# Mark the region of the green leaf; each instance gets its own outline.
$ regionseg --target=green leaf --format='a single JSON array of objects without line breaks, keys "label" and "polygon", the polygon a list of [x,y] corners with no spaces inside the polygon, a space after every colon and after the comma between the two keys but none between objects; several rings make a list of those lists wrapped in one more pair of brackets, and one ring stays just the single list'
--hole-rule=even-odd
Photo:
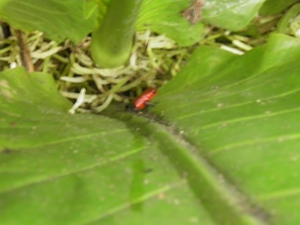
[{"label": "green leaf", "polygon": [[184,0],[145,0],[142,6],[141,13],[138,19],[137,24],[137,30],[145,30],[149,29],[158,33],[165,34],[170,38],[174,40],[181,46],[187,46],[191,45],[200,40],[201,36],[202,36],[204,31],[204,27],[202,23],[198,23],[192,26],[189,22],[182,17],[181,13],[184,9],[188,7],[191,2]]},{"label": "green leaf", "polygon": [[[70,115],[66,113],[71,104],[58,95],[50,75],[39,73],[27,74],[24,69],[18,68],[0,73],[1,93],[0,98],[1,103],[0,160],[0,190],[1,208],[0,215],[2,224],[81,224],[85,223],[96,224],[134,224],[138,221],[144,224],[153,224],[153,218],[162,225],[171,222],[175,224],[203,221],[207,224],[214,224],[209,215],[191,191],[185,179],[178,174],[168,159],[161,153],[157,144],[150,144],[148,139],[143,135],[151,135],[147,130],[147,121],[143,119],[142,123],[138,127],[130,126],[127,122],[132,120],[132,114],[121,116],[127,118],[122,121],[99,115]],[[163,210],[171,216],[159,216]]]},{"label": "green leaf", "polygon": [[[63,1],[46,0],[42,1],[36,0],[7,0],[6,4],[2,3],[3,7],[0,6],[0,17],[5,20],[14,27],[27,31],[39,30],[44,32],[50,38],[58,42],[60,42],[67,38],[77,43],[93,30],[96,20],[96,14],[99,13],[98,18],[102,19],[105,8],[109,1],[101,1],[96,0],[87,2],[83,0]],[[164,34],[174,40],[181,46],[188,46],[193,44],[200,40],[204,34],[204,26],[202,22],[192,25],[182,17],[182,12],[192,4],[192,1],[180,0],[144,0],[139,18],[136,27],[137,30],[144,30],[149,29],[156,32]],[[239,30],[245,27],[258,11],[264,0],[257,0],[253,1],[245,0],[221,0],[223,1],[212,0],[207,2],[203,8],[203,22],[222,27],[223,28],[233,30]],[[100,9],[97,11],[95,1]]]},{"label": "green leaf", "polygon": [[27,31],[39,30],[45,33],[50,38],[58,42],[63,41],[66,37],[76,43],[82,40],[93,28],[96,15],[96,9],[94,5],[83,0],[62,1],[48,0],[43,1],[37,0],[5,0],[8,2],[2,7],[0,7],[0,17],[14,27]]},{"label": "green leaf", "polygon": [[300,218],[298,211],[299,193],[299,128],[299,74],[300,40],[277,34],[272,36],[265,46],[253,50],[243,56],[236,56],[218,49],[204,46],[195,51],[187,65],[176,77],[160,90],[156,99],[157,104],[151,111],[142,115],[126,113],[122,108],[116,112],[110,111],[102,115],[70,115],[66,113],[71,104],[58,95],[50,75],[41,73],[27,74],[22,67],[0,73],[1,134],[0,143],[0,198],[1,204],[0,217],[3,224],[149,224],[228,224],[232,225],[253,224],[299,224]]},{"label": "green leaf", "polygon": [[262,6],[260,10],[260,14],[263,15],[269,15],[276,14],[280,13],[290,6],[299,1],[297,0],[292,0],[278,1],[274,2],[273,0],[266,0]]},{"label": "green leaf", "polygon": [[300,4],[295,4],[290,8],[280,20],[277,25],[277,27],[276,31],[280,33],[296,35],[296,37],[299,29],[299,23],[297,19],[296,19],[300,11]]},{"label": "green leaf", "polygon": [[262,4],[263,4],[264,0],[229,0],[231,1],[225,0],[216,0],[214,1],[206,1],[206,3],[203,14],[203,18],[204,22],[218,26],[233,31],[238,31],[246,27],[249,23],[254,17],[257,13]]},{"label": "green leaf", "polygon": [[0,9],[1,11],[1,7],[5,5],[7,1],[10,1],[8,0],[2,0],[0,3]]},{"label": "green leaf", "polygon": [[235,56],[210,47],[201,47],[196,51],[186,67],[174,79],[161,89],[158,98],[158,103],[153,111],[157,114],[163,115],[163,121],[168,121],[191,143],[196,147],[195,151],[204,156],[229,180],[259,205],[264,208],[270,215],[275,224],[296,224],[300,223],[300,217],[297,209],[300,198],[299,183],[298,177],[300,169],[299,158],[299,143],[300,133],[299,114],[300,110],[299,103],[300,79],[299,74],[300,40],[277,34],[271,36],[266,46],[251,51],[243,56]]},{"label": "green leaf", "polygon": [[[204,29],[203,23],[199,23],[192,25],[186,20],[185,20],[181,14],[183,10],[190,6],[193,1],[179,0],[145,0],[142,7],[142,11],[137,24],[137,30],[148,29],[160,33],[164,33],[169,37],[177,42],[181,46],[186,46],[191,45],[200,40],[203,35]],[[248,24],[254,17],[257,13],[264,0],[257,0],[253,1],[245,0],[221,0],[211,0],[206,2],[203,8],[203,22],[207,23],[227,29],[234,30],[240,30],[248,25]]]}]

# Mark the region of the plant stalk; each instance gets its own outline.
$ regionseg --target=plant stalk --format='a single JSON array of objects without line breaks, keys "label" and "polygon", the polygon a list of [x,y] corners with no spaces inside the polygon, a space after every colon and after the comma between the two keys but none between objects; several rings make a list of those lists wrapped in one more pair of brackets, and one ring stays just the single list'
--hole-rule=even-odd
[{"label": "plant stalk", "polygon": [[133,41],[133,36],[135,32],[135,24],[140,11],[141,5],[144,0],[111,0],[108,6],[106,14],[103,19],[101,25],[95,29],[92,35],[91,52],[92,56],[94,60],[100,67],[105,68],[114,68],[122,65],[126,63],[130,55],[132,45]]}]

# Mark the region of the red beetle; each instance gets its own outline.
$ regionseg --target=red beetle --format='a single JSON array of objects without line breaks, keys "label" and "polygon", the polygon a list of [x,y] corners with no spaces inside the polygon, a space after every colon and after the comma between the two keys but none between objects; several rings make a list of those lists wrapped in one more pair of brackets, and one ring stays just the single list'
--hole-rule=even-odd
[{"label": "red beetle", "polygon": [[149,102],[151,99],[155,97],[157,93],[157,89],[151,87],[149,88],[139,97],[135,100],[134,105],[136,111],[138,111],[143,109],[147,106],[145,105],[150,105]]}]

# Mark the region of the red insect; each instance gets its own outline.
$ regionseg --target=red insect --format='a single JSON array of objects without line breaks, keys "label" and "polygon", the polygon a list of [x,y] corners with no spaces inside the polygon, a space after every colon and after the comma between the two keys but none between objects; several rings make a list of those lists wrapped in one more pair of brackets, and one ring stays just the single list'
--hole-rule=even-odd
[{"label": "red insect", "polygon": [[145,105],[150,105],[151,103],[149,101],[156,96],[157,92],[157,89],[151,87],[147,89],[141,96],[136,99],[134,103],[135,109],[137,111],[144,109],[147,106]]}]

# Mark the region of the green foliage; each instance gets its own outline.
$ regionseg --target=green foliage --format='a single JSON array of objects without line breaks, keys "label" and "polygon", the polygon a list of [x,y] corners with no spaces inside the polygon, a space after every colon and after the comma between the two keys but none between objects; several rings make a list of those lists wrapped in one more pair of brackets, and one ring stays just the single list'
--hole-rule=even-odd
[{"label": "green foliage", "polygon": [[101,25],[94,30],[92,34],[91,52],[95,62],[102,67],[107,68],[112,68],[120,66],[124,64],[128,61],[131,51],[133,40],[133,36],[135,32],[135,26],[136,20],[140,11],[142,0],[128,0],[120,5],[120,0],[111,0],[107,8],[107,11],[102,21]]},{"label": "green foliage", "polygon": [[270,15],[280,13],[287,8],[297,2],[299,1],[297,0],[290,0],[280,1],[266,0],[262,6],[260,10],[260,14],[263,15]]},{"label": "green foliage", "polygon": [[290,8],[287,12],[281,19],[278,23],[277,32],[289,34],[295,36],[300,37],[300,18],[298,17],[300,10],[300,4],[296,4]]},{"label": "green foliage", "polygon": [[[254,50],[241,57],[210,47],[200,47],[179,75],[160,90],[156,99],[158,103],[146,118],[124,112],[122,107],[102,115],[69,115],[65,112],[70,106],[54,89],[50,76],[42,73],[28,74],[21,68],[1,73],[1,134],[0,175],[1,220],[3,224],[28,223],[33,224],[129,224],[138,223],[142,224],[165,223],[182,224],[186,221],[202,224],[267,224],[270,218],[277,224],[297,224],[300,220],[296,205],[299,200],[297,175],[300,170],[298,161],[299,115],[299,65],[300,41],[283,35],[273,35],[266,46]],[[167,121],[170,125],[161,125]]]},{"label": "green foliage", "polygon": [[[123,224],[163,224],[240,225],[283,224],[296,225],[300,223],[299,206],[300,197],[299,190],[299,120],[300,82],[299,73],[300,40],[281,34],[272,34],[264,46],[255,48],[242,56],[234,55],[219,48],[210,46],[201,46],[195,50],[186,65],[177,76],[160,89],[155,99],[156,105],[143,113],[138,114],[126,113],[122,104],[114,105],[100,115],[82,114],[68,115],[71,104],[58,93],[51,75],[44,73],[28,73],[21,67],[0,72],[0,138],[0,212],[1,224],[63,225],[74,224]],[[203,13],[203,20],[211,22],[234,30],[245,26],[259,9],[262,1],[227,1],[220,1],[215,9],[216,1],[207,1],[208,6]],[[195,42],[197,38],[188,41],[191,33],[202,30],[203,24],[192,26],[180,16],[181,6],[175,10],[174,23],[151,23],[171,1],[145,1],[142,10],[149,10],[138,19],[137,27],[146,27],[160,32],[165,28],[168,35],[175,36],[181,46]],[[16,1],[7,0],[7,4],[0,11],[2,17],[18,27],[32,29],[39,21],[30,22],[33,14],[22,22],[27,13],[19,13],[19,18],[10,19],[17,13]],[[48,36],[61,40],[67,37],[77,42],[83,33],[91,28],[78,28],[83,30],[69,33],[65,30]],[[94,8],[92,4],[82,12],[80,6],[73,15],[81,14],[82,24],[94,22]],[[188,5],[187,1],[178,1],[184,10]],[[160,22],[167,18],[167,13],[161,15]],[[227,17],[236,15],[237,22]],[[292,18],[288,12],[284,18]],[[5,14],[4,9],[12,11]],[[183,33],[187,28],[192,31]],[[75,15],[71,21],[76,21]]]},{"label": "green foliage", "polygon": [[264,0],[256,0],[252,1],[248,0],[243,1],[237,0],[233,0],[229,1],[225,0],[221,0],[217,1],[207,1],[207,4],[203,12],[203,20],[208,23],[233,31],[237,31],[243,29],[252,19],[258,11],[261,5],[263,4]]},{"label": "green foliage", "polygon": [[[6,0],[6,2],[1,1],[0,10],[0,17],[5,20],[14,27],[27,31],[39,30],[44,32],[50,38],[58,42],[67,38],[77,43],[87,34],[91,32],[96,24],[96,14],[98,11],[98,18],[101,18],[105,12],[104,6],[108,4],[107,0],[98,0],[90,1],[78,0],[66,1],[46,0],[42,1],[38,0]],[[181,12],[188,7],[191,2],[186,0],[144,0],[139,17],[137,21],[137,30],[148,29],[160,33],[164,33],[169,37],[176,41],[181,46],[185,46],[192,45],[200,39],[204,29],[203,24],[199,23],[193,26],[181,16]],[[207,1],[203,14],[203,21],[232,30],[236,30],[244,28],[254,16],[264,0],[251,1],[243,0],[242,4],[239,0],[222,1],[216,0]],[[95,10],[98,5],[99,9]]]},{"label": "green foliage", "polygon": [[228,54],[210,47],[201,47],[196,51],[186,67],[168,84],[162,88],[158,97],[158,103],[154,110],[155,114],[164,114],[164,120],[171,121],[184,135],[189,142],[196,146],[199,154],[206,156],[208,161],[217,166],[220,171],[240,189],[268,211],[276,224],[297,224],[300,220],[297,207],[300,196],[296,190],[299,184],[298,180],[292,177],[299,175],[300,165],[298,160],[299,154],[299,123],[295,122],[299,119],[299,74],[300,40],[282,35],[272,35],[266,46],[254,50],[241,57]]},{"label": "green foliage", "polygon": [[50,38],[58,42],[60,42],[67,38],[78,44],[93,28],[96,17],[96,8],[84,0],[59,1],[51,0],[42,1],[38,0],[5,0],[8,2],[2,6],[0,4],[0,17],[6,21],[12,26],[26,31],[31,31],[38,30],[42,31]]}]

